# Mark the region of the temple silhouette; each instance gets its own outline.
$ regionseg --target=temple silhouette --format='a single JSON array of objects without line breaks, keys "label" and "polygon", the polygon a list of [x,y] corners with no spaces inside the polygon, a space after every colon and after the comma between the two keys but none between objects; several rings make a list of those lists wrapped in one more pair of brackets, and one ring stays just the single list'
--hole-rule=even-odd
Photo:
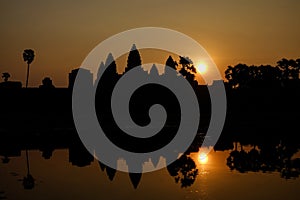
[{"label": "temple silhouette", "polygon": [[[200,118],[198,133],[189,149],[176,161],[167,167],[168,172],[181,187],[188,187],[192,185],[197,177],[198,172],[194,162],[188,155],[192,152],[197,152],[202,144],[210,122],[211,106],[209,88],[217,84],[225,84],[227,99],[227,115],[223,131],[219,140],[214,149],[218,151],[230,150],[226,163],[229,169],[244,173],[251,171],[256,172],[279,172],[282,178],[288,179],[298,177],[300,173],[300,163],[299,158],[294,159],[293,155],[300,149],[298,127],[300,115],[300,109],[298,105],[300,101],[299,60],[291,60],[283,59],[278,62],[278,66],[248,66],[244,64],[239,64],[233,67],[229,66],[225,72],[226,82],[222,80],[216,80],[210,85],[199,85],[195,78],[196,69],[191,60],[180,55],[178,63],[170,55],[166,61],[166,65],[177,71],[177,76],[183,76],[190,84],[194,90],[197,97],[200,109]],[[155,76],[162,78],[169,73],[170,68],[166,67],[164,73],[160,75],[156,66],[154,64],[148,72],[142,68],[142,59],[137,48],[133,45],[129,54],[124,74],[119,74],[116,63],[112,54],[108,55],[106,61],[101,63],[96,78],[98,85],[94,85],[93,73],[85,69],[73,69],[69,74],[68,88],[55,88],[50,77],[45,77],[38,88],[22,88],[22,83],[17,81],[9,81],[10,76],[6,71],[2,77],[4,81],[0,83],[0,118],[1,122],[0,133],[0,153],[3,163],[8,163],[14,157],[21,156],[21,151],[36,150],[41,151],[41,156],[46,159],[51,159],[53,151],[57,149],[69,149],[69,162],[78,167],[88,166],[95,161],[94,157],[86,150],[79,139],[74,125],[72,113],[72,92],[77,74],[81,71],[90,87],[96,87],[95,108],[99,122],[107,137],[116,145],[129,151],[142,153],[157,150],[172,140],[180,122],[180,107],[173,93],[166,88],[155,84],[149,84],[139,88],[130,99],[129,108],[132,119],[140,126],[146,126],[149,122],[148,110],[154,104],[160,104],[166,109],[167,115],[166,125],[156,136],[143,140],[129,136],[120,130],[114,120],[110,107],[112,92],[116,84],[125,73],[136,67],[146,76]],[[113,181],[117,171],[99,162],[100,170],[106,173],[109,180]],[[24,188],[30,189],[34,188],[34,177],[29,170],[28,164],[28,172],[23,181]],[[142,174],[129,173],[129,178],[134,188],[137,188],[142,178]],[[251,145],[251,150],[247,151],[242,147]]]}]

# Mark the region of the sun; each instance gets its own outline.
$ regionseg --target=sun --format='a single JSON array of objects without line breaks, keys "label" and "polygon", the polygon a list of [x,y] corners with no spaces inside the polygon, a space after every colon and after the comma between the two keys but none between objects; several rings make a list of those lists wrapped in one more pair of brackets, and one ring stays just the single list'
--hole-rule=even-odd
[{"label": "sun", "polygon": [[200,153],[198,157],[198,160],[200,164],[206,164],[208,162],[208,158],[207,154],[203,153]]},{"label": "sun", "polygon": [[200,63],[199,65],[198,63],[197,70],[198,72],[202,74],[206,72],[207,71],[207,67],[204,63]]}]

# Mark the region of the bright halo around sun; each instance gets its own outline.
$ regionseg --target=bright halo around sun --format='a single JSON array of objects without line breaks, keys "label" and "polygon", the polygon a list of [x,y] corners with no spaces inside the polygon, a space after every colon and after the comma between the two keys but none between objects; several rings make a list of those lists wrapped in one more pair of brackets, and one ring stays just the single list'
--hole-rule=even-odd
[{"label": "bright halo around sun", "polygon": [[198,72],[202,74],[206,72],[207,70],[207,66],[203,63],[199,63],[201,64],[198,64],[197,68]]},{"label": "bright halo around sun", "polygon": [[208,158],[207,154],[203,153],[200,153],[198,156],[198,160],[200,164],[206,164],[208,162]]}]

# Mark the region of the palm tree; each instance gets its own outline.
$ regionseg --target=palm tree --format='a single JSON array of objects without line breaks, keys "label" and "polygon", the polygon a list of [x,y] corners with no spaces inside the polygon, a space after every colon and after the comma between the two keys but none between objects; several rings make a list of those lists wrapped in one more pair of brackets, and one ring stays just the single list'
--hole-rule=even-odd
[{"label": "palm tree", "polygon": [[25,62],[27,62],[28,67],[27,68],[27,72],[26,85],[26,89],[28,85],[29,73],[29,69],[30,65],[34,59],[34,51],[31,49],[25,49],[23,53],[23,58]]},{"label": "palm tree", "polygon": [[4,82],[7,82],[10,77],[11,77],[9,73],[7,72],[3,73],[2,72],[2,77],[4,80]]}]

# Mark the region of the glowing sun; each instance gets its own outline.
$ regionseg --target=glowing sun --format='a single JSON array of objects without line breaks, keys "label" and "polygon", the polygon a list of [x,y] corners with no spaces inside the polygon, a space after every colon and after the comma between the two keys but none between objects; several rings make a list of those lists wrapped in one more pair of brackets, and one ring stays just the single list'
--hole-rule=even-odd
[{"label": "glowing sun", "polygon": [[198,72],[201,73],[205,73],[207,70],[207,66],[205,64],[201,63],[197,66],[197,68]]},{"label": "glowing sun", "polygon": [[198,157],[198,160],[200,164],[206,164],[208,162],[208,158],[207,154],[203,153],[200,153]]}]

